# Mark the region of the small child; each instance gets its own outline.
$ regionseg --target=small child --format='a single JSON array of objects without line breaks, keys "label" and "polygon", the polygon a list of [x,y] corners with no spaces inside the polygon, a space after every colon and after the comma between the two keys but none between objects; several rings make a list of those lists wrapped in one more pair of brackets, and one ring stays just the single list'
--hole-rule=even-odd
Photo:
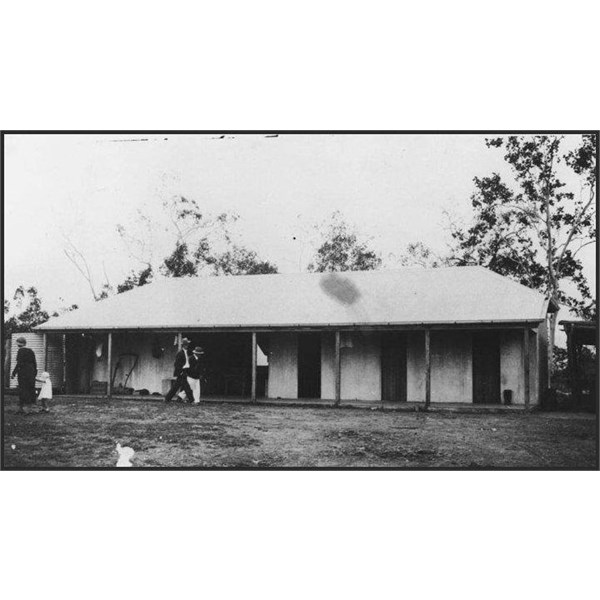
[{"label": "small child", "polygon": [[36,382],[37,381],[43,384],[42,385],[38,398],[41,402],[41,410],[44,412],[49,412],[49,408],[46,402],[52,399],[52,385],[49,373],[47,372],[43,372],[40,378],[36,378]]}]

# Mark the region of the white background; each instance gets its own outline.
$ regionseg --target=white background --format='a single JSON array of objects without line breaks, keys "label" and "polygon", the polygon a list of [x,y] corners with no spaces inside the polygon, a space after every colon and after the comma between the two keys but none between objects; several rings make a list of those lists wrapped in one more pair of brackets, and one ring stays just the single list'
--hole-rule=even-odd
[{"label": "white background", "polygon": [[[278,129],[477,129],[598,128],[597,2],[329,2],[121,2],[2,3],[0,126],[4,129]],[[592,597],[597,591],[599,473],[281,472],[262,473],[138,472],[1,473],[0,587],[4,598],[129,598],[539,598]]]}]

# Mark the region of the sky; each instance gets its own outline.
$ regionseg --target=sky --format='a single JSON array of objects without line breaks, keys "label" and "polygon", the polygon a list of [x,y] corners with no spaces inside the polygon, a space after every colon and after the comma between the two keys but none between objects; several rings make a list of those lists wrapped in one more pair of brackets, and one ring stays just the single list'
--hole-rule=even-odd
[{"label": "sky", "polygon": [[[315,249],[314,225],[325,221],[337,209],[383,255],[386,266],[393,267],[395,257],[411,242],[420,241],[443,253],[447,240],[445,209],[461,220],[471,215],[470,197],[474,189],[473,178],[498,172],[509,180],[511,175],[500,150],[486,148],[482,135],[281,135],[272,138],[261,135],[102,135],[6,135],[5,142],[5,292],[9,299],[17,285],[36,286],[47,310],[75,303],[83,305],[93,301],[87,284],[64,254],[65,235],[75,244],[89,262],[97,287],[107,278],[113,286],[122,281],[130,270],[141,266],[131,257],[116,230],[118,224],[134,229],[140,210],[160,221],[162,201],[180,195],[195,199],[203,209],[212,213],[230,211],[240,215],[235,231],[242,242],[262,258],[274,262],[282,273],[304,271]],[[587,276],[595,286],[594,246],[590,246],[584,260]],[[164,248],[172,248],[174,240],[164,238]],[[577,135],[565,141],[570,146],[577,144]]]}]

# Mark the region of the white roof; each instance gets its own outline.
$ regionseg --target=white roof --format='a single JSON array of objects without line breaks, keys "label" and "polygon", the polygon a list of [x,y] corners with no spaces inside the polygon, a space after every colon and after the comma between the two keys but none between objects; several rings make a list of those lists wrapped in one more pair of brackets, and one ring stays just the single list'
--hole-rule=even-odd
[{"label": "white roof", "polygon": [[481,267],[451,267],[431,269],[412,268],[390,271],[378,271],[177,278],[167,278],[106,299],[55,318],[38,327],[39,330],[138,329],[168,328],[173,330],[196,328],[326,326],[445,324],[539,321],[544,320],[549,303],[540,293]]}]

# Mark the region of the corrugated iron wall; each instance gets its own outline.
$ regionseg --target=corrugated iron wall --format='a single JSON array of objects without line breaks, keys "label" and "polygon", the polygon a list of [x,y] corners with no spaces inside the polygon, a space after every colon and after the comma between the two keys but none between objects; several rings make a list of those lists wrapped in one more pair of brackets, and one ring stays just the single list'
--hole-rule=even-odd
[{"label": "corrugated iron wall", "polygon": [[[48,334],[48,345],[47,349],[48,353],[47,360],[47,370],[50,374],[51,379],[53,383],[53,388],[60,388],[64,390],[65,381],[64,364],[64,358],[65,354],[64,345],[64,338],[62,334]],[[40,366],[44,366],[42,362]]]},{"label": "corrugated iron wall", "polygon": [[[64,384],[63,357],[64,355],[63,338],[62,334],[47,334],[48,338],[48,344],[47,369],[51,377],[53,388],[62,388]],[[16,363],[16,357],[18,349],[16,342],[17,337],[24,337],[27,341],[27,347],[33,350],[37,361],[38,375],[44,371],[44,348],[43,333],[30,332],[28,333],[19,333],[11,335],[10,369],[11,375]],[[10,378],[10,388],[17,388],[17,379]]]}]

